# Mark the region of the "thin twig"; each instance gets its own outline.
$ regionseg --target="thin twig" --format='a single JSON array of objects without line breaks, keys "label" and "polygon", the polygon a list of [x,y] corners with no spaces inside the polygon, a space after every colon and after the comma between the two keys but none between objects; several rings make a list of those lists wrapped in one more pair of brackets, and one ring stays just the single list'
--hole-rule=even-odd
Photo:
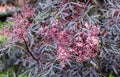
[{"label": "thin twig", "polygon": [[38,63],[38,59],[33,55],[29,49],[27,44],[24,38],[23,38],[26,48],[27,52],[33,57],[34,61],[35,59]]}]

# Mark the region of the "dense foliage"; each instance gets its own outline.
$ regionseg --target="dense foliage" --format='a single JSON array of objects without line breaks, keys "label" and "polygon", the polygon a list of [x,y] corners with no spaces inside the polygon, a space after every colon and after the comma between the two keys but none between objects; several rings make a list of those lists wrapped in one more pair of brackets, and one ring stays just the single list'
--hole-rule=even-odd
[{"label": "dense foliage", "polygon": [[33,6],[33,5],[26,4],[26,5],[22,7],[20,12],[17,12],[13,14],[13,16],[6,22],[10,22],[10,25],[9,23],[2,28],[0,28],[0,33],[1,35],[6,37],[7,41],[3,43],[1,41],[0,48],[0,65],[4,68],[0,68],[0,72],[5,71],[12,67],[14,71],[14,76],[18,76],[23,77],[24,74],[28,74],[29,77],[105,77],[112,76],[112,75],[116,77],[120,75],[120,51],[119,47],[120,41],[120,1],[118,0],[105,0],[102,2],[97,1],[99,0],[90,1],[92,0],[85,1],[87,0],[38,0],[37,4]]}]

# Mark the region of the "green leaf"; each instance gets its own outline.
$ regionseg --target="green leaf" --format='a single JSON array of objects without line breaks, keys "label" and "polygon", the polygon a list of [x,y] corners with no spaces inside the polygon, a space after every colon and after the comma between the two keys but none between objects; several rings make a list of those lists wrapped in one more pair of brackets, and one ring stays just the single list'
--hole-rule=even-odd
[{"label": "green leaf", "polygon": [[8,40],[9,40],[9,38],[2,35],[0,35],[0,40],[3,44],[4,43]]},{"label": "green leaf", "polygon": [[101,48],[102,47],[102,43],[99,43],[98,47]]},{"label": "green leaf", "polygon": [[0,28],[3,28],[5,24],[5,22],[0,22]]},{"label": "green leaf", "polygon": [[114,73],[109,73],[109,77],[116,77],[112,74]]},{"label": "green leaf", "polygon": [[29,77],[31,75],[30,72],[31,74],[30,70],[27,71],[19,75],[18,77]]}]

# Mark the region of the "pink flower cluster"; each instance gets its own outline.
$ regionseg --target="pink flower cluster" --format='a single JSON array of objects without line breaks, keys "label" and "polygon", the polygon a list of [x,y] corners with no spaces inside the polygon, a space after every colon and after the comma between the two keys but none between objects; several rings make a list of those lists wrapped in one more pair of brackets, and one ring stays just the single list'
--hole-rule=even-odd
[{"label": "pink flower cluster", "polygon": [[56,52],[58,60],[61,60],[61,64],[63,68],[64,67],[66,63],[66,59],[70,58],[71,57],[71,53],[73,52],[69,51],[69,48],[72,42],[71,43],[70,35],[65,32],[61,31],[60,29],[60,32],[58,27],[53,27],[51,28],[44,31],[44,29],[42,34],[46,36],[45,38],[44,38],[47,43],[52,43],[50,44],[55,43],[57,45],[57,49]]},{"label": "pink flower cluster", "polygon": [[15,13],[13,16],[12,23],[13,21],[14,25],[12,25],[12,30],[13,28],[12,33],[12,38],[14,39],[16,38],[19,39],[17,38],[21,39],[25,37],[27,33],[28,27],[31,26],[31,22],[29,22],[28,17],[29,19],[32,15],[33,17],[33,15],[35,11],[30,5],[27,5],[23,7],[20,13]]},{"label": "pink flower cluster", "polygon": [[[62,28],[61,29],[59,25],[58,27],[58,24],[53,23],[51,28],[46,28],[44,29],[43,27],[43,30],[42,34],[46,37],[43,38],[47,41],[46,42],[51,44],[55,43],[57,46],[57,51],[56,49],[57,57],[60,61],[61,59],[61,63],[63,67],[64,67],[66,63],[66,59],[70,59],[74,54],[76,61],[78,61],[85,60],[96,56],[97,52],[97,48],[99,43],[99,39],[98,36],[99,30],[98,26],[92,25],[88,25],[90,24],[86,23],[84,28],[81,27],[82,31],[80,31],[76,37],[72,39],[73,35],[73,34],[71,34]],[[73,33],[75,34],[77,33]]]},{"label": "pink flower cluster", "polygon": [[84,27],[81,32],[80,31],[76,37],[75,36],[74,47],[74,52],[77,56],[78,55],[76,59],[77,61],[84,60],[94,57],[97,55],[97,49],[99,42],[98,34],[99,32],[99,28],[96,26],[92,26],[87,23],[85,24],[86,30]]}]

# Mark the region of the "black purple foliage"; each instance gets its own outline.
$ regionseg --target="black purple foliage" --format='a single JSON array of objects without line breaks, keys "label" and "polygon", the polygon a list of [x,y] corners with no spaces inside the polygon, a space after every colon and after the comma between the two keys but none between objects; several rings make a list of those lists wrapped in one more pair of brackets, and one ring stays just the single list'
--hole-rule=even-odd
[{"label": "black purple foliage", "polygon": [[[12,66],[15,70],[15,74],[16,76],[21,75],[21,76],[25,74],[25,73],[29,73],[30,77],[108,77],[110,73],[114,74],[115,77],[120,76],[120,21],[120,1],[118,0],[104,0],[103,4],[98,6],[99,2],[99,0],[93,0],[95,1],[87,0],[38,0],[37,5],[35,5],[34,10],[30,11],[31,7],[27,11],[28,6],[22,10],[24,11],[20,13],[15,13],[11,20],[13,23],[14,21],[13,25],[6,28],[6,29],[10,31],[6,34],[10,36],[10,41],[6,42],[6,44],[1,44],[0,47],[0,66],[3,66],[3,68],[0,68],[0,71],[5,71]],[[81,47],[78,46],[78,49],[81,50],[80,48],[84,48],[84,46],[94,43],[98,43],[98,46],[95,44],[93,52],[86,51],[85,52],[89,54],[90,55],[83,56],[86,54],[82,52],[82,51],[78,54],[77,50],[74,51],[76,41],[76,37],[79,36],[79,32],[85,31],[89,31],[96,37],[99,37],[99,42],[94,38],[94,42],[90,43],[91,42],[90,40],[87,44],[86,40],[88,36],[86,32],[82,34],[86,36],[84,36],[83,40],[86,44]],[[94,26],[95,26],[95,29],[99,28],[99,33],[94,34],[96,31],[93,33],[91,31]],[[89,25],[93,26],[89,30]],[[57,39],[57,37],[61,38],[63,39]],[[59,37],[59,33],[61,33],[60,36],[62,37]],[[66,52],[64,51],[70,51],[72,52]],[[77,56],[78,60],[75,60]],[[61,52],[62,54],[63,52],[62,56],[61,58]],[[65,54],[67,53],[67,57]],[[48,33],[51,32],[52,34]],[[15,26],[18,25],[17,27]],[[57,49],[60,48],[62,49]]]}]

